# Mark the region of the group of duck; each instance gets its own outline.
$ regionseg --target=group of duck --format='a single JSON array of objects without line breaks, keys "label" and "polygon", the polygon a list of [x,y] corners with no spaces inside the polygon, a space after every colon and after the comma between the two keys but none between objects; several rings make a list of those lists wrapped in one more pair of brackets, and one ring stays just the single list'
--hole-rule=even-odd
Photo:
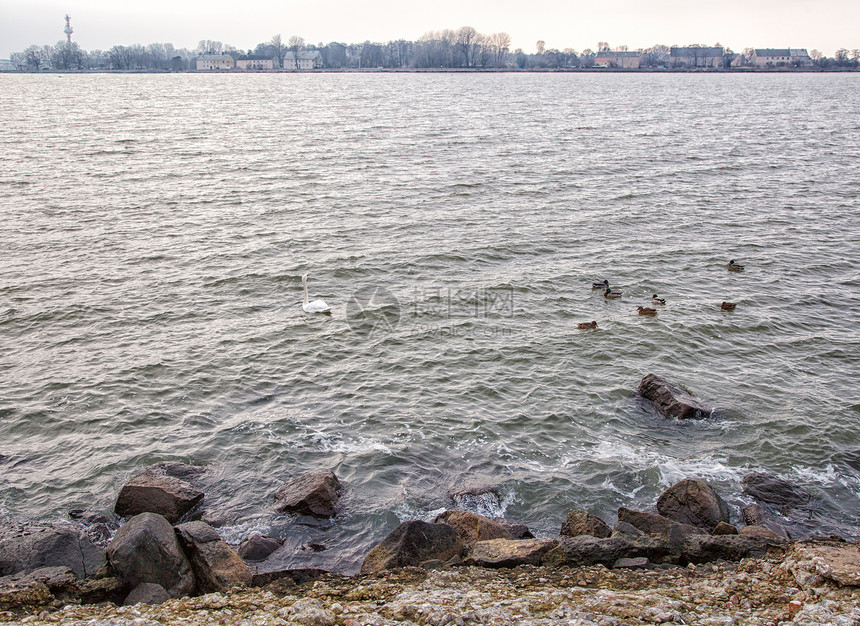
[{"label": "group of duck", "polygon": [[[620,291],[614,291],[610,286],[608,279],[601,282],[595,282],[592,286],[593,289],[604,289],[603,295],[606,299],[620,299],[624,293]],[[638,315],[655,316],[657,313],[657,308],[638,306]],[[729,272],[740,272],[744,270],[744,266],[732,259],[726,266]],[[578,323],[578,329],[584,329],[597,328],[597,321]],[[665,305],[666,299],[659,297],[657,293],[653,293],[651,303],[659,305]],[[736,303],[723,301],[720,308],[725,311],[731,311],[735,309]]]}]

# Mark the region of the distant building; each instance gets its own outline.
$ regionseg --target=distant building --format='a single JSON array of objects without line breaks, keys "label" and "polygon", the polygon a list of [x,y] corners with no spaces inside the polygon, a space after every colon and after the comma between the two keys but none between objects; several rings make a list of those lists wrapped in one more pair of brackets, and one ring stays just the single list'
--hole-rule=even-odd
[{"label": "distant building", "polygon": [[227,53],[223,55],[203,55],[196,58],[196,70],[218,70],[233,69],[235,66],[235,61],[233,57]]},{"label": "distant building", "polygon": [[267,57],[263,55],[245,55],[243,56],[239,56],[236,60],[236,66],[238,69],[251,70],[271,70],[278,66],[274,57]]},{"label": "distant building", "polygon": [[789,66],[796,67],[813,66],[812,60],[805,49],[755,49],[750,60],[751,65],[758,67],[782,67]]},{"label": "distant building", "polygon": [[628,69],[637,69],[640,67],[642,54],[637,51],[611,51],[606,50],[598,52],[595,56],[594,67],[612,67]]},{"label": "distant building", "polygon": [[313,50],[314,51],[300,52],[298,56],[298,63],[296,63],[296,58],[292,50],[286,53],[283,64],[283,69],[294,69],[307,70],[322,67],[322,58],[319,51]]},{"label": "distant building", "polygon": [[722,59],[724,50],[720,47],[690,46],[686,47],[672,47],[670,50],[670,65],[674,67],[720,67],[722,63]]}]

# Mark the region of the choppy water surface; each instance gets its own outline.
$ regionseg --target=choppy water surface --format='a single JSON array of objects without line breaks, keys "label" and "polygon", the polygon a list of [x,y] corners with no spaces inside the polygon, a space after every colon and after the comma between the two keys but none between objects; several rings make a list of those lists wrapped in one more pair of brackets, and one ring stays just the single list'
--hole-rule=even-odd
[{"label": "choppy water surface", "polygon": [[[285,557],[285,562],[354,571],[364,553],[402,519],[426,518],[454,505],[447,492],[461,487],[492,486],[499,499],[456,503],[528,524],[538,536],[553,536],[570,508],[586,508],[613,523],[616,507],[651,508],[662,489],[685,476],[705,477],[730,503],[735,521],[746,501],[739,479],[751,470],[774,472],[816,492],[822,516],[850,536],[860,523],[860,242],[860,102],[857,75],[371,75],[2,76],[0,83],[2,169],[0,173],[0,507],[12,518],[57,519],[76,506],[109,511],[124,480],[149,462],[176,460],[209,466],[206,503],[232,541],[255,529],[286,537],[293,548],[314,540],[330,550]],[[271,497],[281,481],[303,470],[333,468],[346,487],[341,514],[326,528],[305,527],[270,513]],[[631,393],[648,371],[672,377],[720,409],[712,419],[686,424],[656,416]],[[323,298],[334,310],[330,319],[302,313],[300,275],[309,272],[311,298]],[[654,291],[668,300],[654,319],[636,315]],[[607,278],[625,298],[608,303],[590,283]],[[730,257],[747,265],[742,275],[724,270]],[[594,319],[600,329],[580,332],[576,323]],[[733,314],[718,310],[723,299],[739,303]],[[362,308],[364,326],[349,326]]]}]

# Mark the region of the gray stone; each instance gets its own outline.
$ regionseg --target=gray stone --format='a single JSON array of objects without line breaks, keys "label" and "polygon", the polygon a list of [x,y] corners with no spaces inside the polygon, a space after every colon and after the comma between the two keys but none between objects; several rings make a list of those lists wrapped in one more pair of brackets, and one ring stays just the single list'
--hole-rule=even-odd
[{"label": "gray stone", "polygon": [[738,534],[746,536],[755,536],[777,541],[781,541],[784,539],[772,530],[764,526],[754,525],[743,526],[739,531]]},{"label": "gray stone", "polygon": [[674,521],[700,527],[711,531],[722,521],[728,523],[729,519],[729,513],[728,506],[712,488],[702,481],[694,479],[685,479],[667,489],[658,499],[657,508],[660,514]]},{"label": "gray stone", "polygon": [[275,495],[275,510],[282,513],[287,512],[292,512],[320,517],[330,517],[336,514],[336,507],[341,491],[341,484],[333,472],[329,471],[307,473],[285,482],[278,490]]},{"label": "gray stone", "polygon": [[494,520],[504,527],[512,536],[515,539],[535,538],[534,536],[526,525],[511,522],[503,518],[494,518]]},{"label": "gray stone", "polygon": [[745,523],[749,526],[763,526],[774,532],[779,536],[786,539],[792,539],[791,534],[787,528],[782,523],[778,522],[775,516],[763,506],[756,503],[745,506],[741,511],[742,517]]},{"label": "gray stone", "polygon": [[650,565],[649,559],[645,557],[635,557],[633,558],[620,558],[612,565],[613,569],[636,569],[645,568]]},{"label": "gray stone", "polygon": [[360,569],[362,574],[376,573],[384,570],[412,566],[419,566],[422,562],[435,559],[446,561],[461,554],[463,550],[463,542],[456,530],[448,524],[432,524],[418,520],[414,520],[402,523],[367,554]]},{"label": "gray stone", "polygon": [[475,543],[464,562],[465,564],[491,568],[511,568],[523,565],[538,565],[545,554],[557,545],[556,540],[524,539],[520,540],[510,539],[493,539]]},{"label": "gray stone", "polygon": [[167,601],[170,598],[167,592],[161,585],[154,583],[140,583],[133,589],[123,601],[123,605],[132,605],[141,603],[146,604],[160,604]]},{"label": "gray stone", "polygon": [[631,536],[636,537],[646,535],[643,531],[629,523],[622,521],[616,523],[611,536]]},{"label": "gray stone", "polygon": [[742,491],[761,501],[778,506],[802,506],[808,504],[812,499],[812,494],[805,489],[773,475],[756,472],[745,475],[742,481]]},{"label": "gray stone", "polygon": [[178,525],[175,530],[190,560],[199,591],[205,593],[224,591],[236,586],[245,587],[251,583],[251,572],[238,554],[224,542],[212,527],[201,521],[195,521]]},{"label": "gray stone", "polygon": [[196,586],[190,563],[180,545],[173,528],[164,517],[153,513],[143,513],[133,517],[121,527],[107,548],[108,559],[118,579],[128,589],[132,589],[142,582],[155,583],[164,587],[171,599],[191,594]]},{"label": "gray stone", "polygon": [[238,555],[244,560],[254,562],[259,562],[264,560],[270,555],[281,547],[282,543],[278,540],[270,537],[265,537],[258,533],[254,533],[241,542],[237,550]]},{"label": "gray stone", "polygon": [[700,419],[709,417],[712,413],[713,409],[705,405],[698,400],[676,383],[653,374],[647,374],[640,382],[638,389],[639,394],[654,403],[661,411],[670,416],[680,419]]},{"label": "gray stone", "polygon": [[481,515],[466,511],[450,510],[442,513],[433,521],[437,523],[444,523],[450,525],[458,532],[466,549],[470,549],[476,542],[493,539],[513,539],[512,534],[500,524]]},{"label": "gray stone", "polygon": [[81,529],[70,524],[28,523],[8,523],[0,524],[0,576],[13,574],[21,571],[28,572],[39,568],[56,566],[67,567],[80,579],[95,574],[105,563],[104,550],[95,545]]},{"label": "gray stone", "polygon": [[735,535],[709,536],[701,535],[689,537],[684,543],[681,558],[682,562],[701,563],[717,560],[739,561],[745,558],[762,557],[771,546],[781,546],[782,540],[752,535],[739,534]]},{"label": "gray stone", "polygon": [[608,537],[612,534],[612,530],[602,519],[584,511],[578,510],[573,510],[568,515],[561,527],[560,532],[561,536],[575,537],[581,535],[589,535],[600,538]]}]

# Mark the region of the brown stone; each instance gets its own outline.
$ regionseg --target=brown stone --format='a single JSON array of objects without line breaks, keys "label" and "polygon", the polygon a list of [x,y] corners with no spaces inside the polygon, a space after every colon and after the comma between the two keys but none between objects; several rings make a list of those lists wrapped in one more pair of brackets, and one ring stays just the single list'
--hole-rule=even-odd
[{"label": "brown stone", "polygon": [[360,569],[362,574],[376,573],[385,570],[410,566],[418,566],[423,562],[435,559],[446,561],[461,554],[463,550],[463,542],[456,530],[448,524],[432,524],[418,520],[414,520],[402,523],[367,554]]},{"label": "brown stone", "polygon": [[573,537],[583,535],[588,535],[600,538],[608,537],[612,535],[612,529],[600,518],[584,511],[578,510],[573,510],[568,515],[561,527],[560,532],[561,536]]},{"label": "brown stone", "polygon": [[729,522],[729,507],[712,488],[702,481],[694,479],[685,479],[667,489],[658,499],[657,508],[660,514],[674,521],[704,528],[712,531],[720,521]]},{"label": "brown stone", "polygon": [[116,502],[114,510],[118,515],[129,518],[144,512],[155,513],[162,516],[171,523],[177,522],[202,501],[204,494],[185,480],[166,474],[162,466],[152,466],[132,477],[122,488]]},{"label": "brown stone", "polygon": [[481,541],[500,538],[507,539],[513,539],[512,534],[500,524],[481,515],[467,511],[451,510],[441,514],[435,519],[435,523],[444,523],[453,527],[460,536],[466,549],[470,549],[476,542]]},{"label": "brown stone", "polygon": [[557,541],[553,540],[525,539],[521,540],[507,539],[494,539],[485,541],[480,541],[475,544],[464,562],[468,565],[493,568],[510,568],[522,565],[538,565],[545,554],[557,545]]},{"label": "brown stone", "polygon": [[275,495],[275,508],[279,513],[292,512],[320,517],[330,517],[335,515],[336,507],[341,491],[341,485],[334,473],[329,471],[307,473],[285,482],[278,490]]},{"label": "brown stone", "polygon": [[237,586],[248,586],[251,581],[251,572],[239,555],[223,541],[215,530],[205,522],[195,521],[177,526],[175,530],[190,560],[200,593],[224,591]]},{"label": "brown stone", "polygon": [[661,411],[670,416],[680,419],[700,419],[709,417],[712,412],[712,408],[706,406],[675,382],[652,374],[647,374],[640,382],[638,389],[639,394],[654,403]]},{"label": "brown stone", "polygon": [[734,526],[726,522],[721,521],[717,525],[713,530],[712,534],[716,536],[721,535],[734,535],[738,534],[738,529]]}]

